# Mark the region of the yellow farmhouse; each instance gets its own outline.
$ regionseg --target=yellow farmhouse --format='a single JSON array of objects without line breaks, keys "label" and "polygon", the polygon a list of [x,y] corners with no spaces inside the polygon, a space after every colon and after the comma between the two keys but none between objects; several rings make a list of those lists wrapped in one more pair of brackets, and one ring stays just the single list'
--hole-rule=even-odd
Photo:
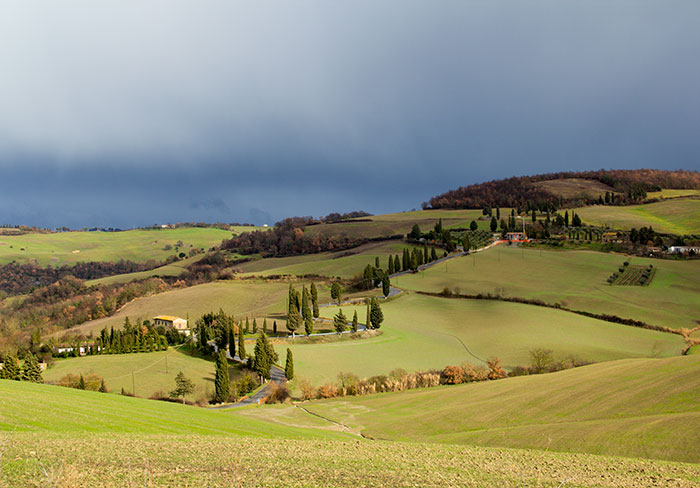
[{"label": "yellow farmhouse", "polygon": [[173,316],[164,315],[160,315],[153,318],[153,323],[155,327],[161,325],[167,327],[171,327],[175,328],[178,332],[188,336],[190,335],[190,330],[188,326],[188,321],[179,317]]}]

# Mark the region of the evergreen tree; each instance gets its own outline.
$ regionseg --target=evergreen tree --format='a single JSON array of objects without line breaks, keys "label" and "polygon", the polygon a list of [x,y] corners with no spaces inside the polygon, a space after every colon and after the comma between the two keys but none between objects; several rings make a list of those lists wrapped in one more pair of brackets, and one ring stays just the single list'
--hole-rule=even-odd
[{"label": "evergreen tree", "polygon": [[380,265],[379,257],[377,255],[375,258],[375,269],[380,269],[381,266]]},{"label": "evergreen tree", "polygon": [[331,287],[331,297],[336,300],[337,300],[338,305],[340,305],[342,298],[342,290],[340,285],[338,282],[334,282]]},{"label": "evergreen tree", "polygon": [[30,339],[30,349],[35,355],[39,352],[41,344],[41,338],[40,331],[37,327],[32,333]]},{"label": "evergreen tree", "polygon": [[476,221],[472,220],[470,224],[470,228],[472,231],[476,231],[478,229],[478,225]]},{"label": "evergreen tree", "polygon": [[312,319],[312,314],[310,304],[311,300],[312,302],[311,296],[308,290],[304,286],[302,293],[302,306],[301,311],[302,315],[305,319],[307,318]]},{"label": "evergreen tree", "polygon": [[273,360],[269,355],[270,349],[269,343],[265,334],[262,331],[256,341],[254,352],[254,369],[264,379],[270,379],[270,371]]},{"label": "evergreen tree", "polygon": [[253,334],[257,333],[257,325],[256,318],[253,319],[252,328],[252,332]]},{"label": "evergreen tree", "polygon": [[387,272],[390,274],[394,274],[394,266],[392,254],[388,256],[387,268]]},{"label": "evergreen tree", "polygon": [[292,311],[288,314],[286,327],[292,334],[294,336],[296,330],[300,327],[302,320],[301,316],[296,308],[297,307],[292,307]]},{"label": "evergreen tree", "polygon": [[577,213],[573,212],[572,221],[572,226],[577,227],[581,227],[582,223],[581,219],[580,218]]},{"label": "evergreen tree", "polygon": [[319,315],[318,296],[318,292],[315,283],[312,283],[311,286],[311,290],[310,290],[312,302],[313,312],[313,317],[318,319]]},{"label": "evergreen tree", "polygon": [[419,226],[417,225],[419,224],[414,224],[411,231],[408,236],[411,239],[416,239],[414,240],[420,239],[421,235],[421,231]]},{"label": "evergreen tree", "polygon": [[370,299],[366,299],[366,320],[365,325],[367,329],[371,329],[371,304]]},{"label": "evergreen tree", "polygon": [[245,343],[244,338],[244,332],[242,327],[239,323],[238,332],[238,356],[241,361],[245,361],[246,357]]},{"label": "evergreen tree", "polygon": [[381,324],[384,320],[383,313],[379,304],[378,300],[376,298],[372,298],[370,306],[370,319],[373,329],[377,329],[380,328]]},{"label": "evergreen tree", "polygon": [[312,316],[308,316],[304,318],[304,321],[305,331],[307,335],[311,335],[313,332],[313,328],[314,324]]},{"label": "evergreen tree", "polygon": [[373,269],[371,265],[368,264],[364,269],[363,274],[363,281],[364,287],[368,290],[370,289],[374,281],[375,270]]},{"label": "evergreen tree", "polygon": [[[190,379],[186,377],[182,371],[180,371],[175,379],[176,386],[174,390],[170,392],[170,396],[174,398],[182,398],[183,405],[185,403],[185,399],[186,395],[193,393],[195,388],[194,383]],[[125,394],[123,387],[122,389],[122,394]]]},{"label": "evergreen tree", "polygon": [[249,324],[250,326],[248,317],[246,317],[245,326],[245,332],[247,335],[250,331]]},{"label": "evergreen tree", "polygon": [[41,371],[36,357],[30,352],[28,352],[25,357],[25,358],[21,374],[21,379],[24,381],[28,381],[38,383],[43,383],[43,379]]},{"label": "evergreen tree", "polygon": [[535,209],[532,209],[532,216],[531,218],[533,223],[537,222],[536,221],[536,213]]},{"label": "evergreen tree", "polygon": [[98,390],[99,392],[103,393],[107,393],[108,391],[106,385],[104,381],[104,379],[102,379],[101,382],[101,384]]},{"label": "evergreen tree", "polygon": [[85,390],[86,388],[86,386],[84,378],[82,374],[81,374],[79,379],[78,388],[78,389]]},{"label": "evergreen tree", "polygon": [[357,332],[359,324],[358,321],[357,311],[355,310],[352,321],[352,328],[353,332]]},{"label": "evergreen tree", "polygon": [[292,380],[294,377],[294,373],[293,358],[292,351],[288,348],[287,347],[287,352],[285,366],[285,375],[287,379],[288,380]]},{"label": "evergreen tree", "polygon": [[384,274],[382,281],[382,291],[385,297],[389,296],[390,290],[390,280],[388,275]]},{"label": "evergreen tree", "polygon": [[423,251],[423,264],[426,264],[430,262],[429,259],[429,255],[427,245],[424,244]]},{"label": "evergreen tree", "polygon": [[0,370],[0,379],[17,380],[18,382],[21,378],[21,372],[18,360],[16,356],[8,354],[5,357],[2,370]]},{"label": "evergreen tree", "polygon": [[495,232],[497,229],[498,223],[496,217],[492,217],[490,223],[490,228],[492,232]]},{"label": "evergreen tree", "polygon": [[276,336],[277,332],[277,325],[276,321],[273,321],[273,332]]},{"label": "evergreen tree", "polygon": [[469,251],[471,247],[471,245],[469,237],[467,234],[465,234],[462,242],[463,248],[465,252]]},{"label": "evergreen tree", "polygon": [[267,335],[268,331],[266,318],[264,318],[263,325],[263,330]]},{"label": "evergreen tree", "polygon": [[434,233],[438,236],[440,236],[442,233],[443,231],[443,227],[442,220],[441,217],[435,225],[434,229]]},{"label": "evergreen tree", "polygon": [[496,209],[496,217],[499,221],[500,219],[500,209],[498,206]]},{"label": "evergreen tree", "polygon": [[564,225],[568,227],[569,225],[569,217],[568,210],[566,210],[564,216]]},{"label": "evergreen tree", "polygon": [[237,326],[233,325],[229,326],[228,333],[228,350],[232,358],[236,355],[236,330]]},{"label": "evergreen tree", "polygon": [[403,251],[402,270],[406,271],[410,269],[410,260],[409,256],[408,251],[409,250],[405,249]]},{"label": "evergreen tree", "polygon": [[435,247],[432,247],[431,250],[431,261],[436,261],[438,258]]},{"label": "evergreen tree", "polygon": [[341,308],[338,313],[334,317],[334,327],[336,331],[340,334],[347,329],[347,317],[343,313]]},{"label": "evergreen tree", "polygon": [[230,391],[228,364],[225,350],[220,350],[218,354],[216,363],[215,386],[215,395],[214,399],[215,403],[223,403],[227,401],[229,397]]}]

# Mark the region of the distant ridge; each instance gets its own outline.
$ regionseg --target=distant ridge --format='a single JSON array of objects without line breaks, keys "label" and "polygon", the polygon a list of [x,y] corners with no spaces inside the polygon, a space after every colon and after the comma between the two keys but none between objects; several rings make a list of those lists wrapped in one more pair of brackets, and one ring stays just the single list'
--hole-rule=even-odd
[{"label": "distant ridge", "polygon": [[540,207],[547,206],[556,208],[586,205],[598,203],[600,196],[583,191],[575,194],[561,194],[543,184],[534,184],[540,182],[571,179],[586,180],[610,187],[615,193],[615,205],[638,203],[643,200],[647,192],[665,189],[700,189],[700,171],[675,170],[633,169],[631,170],[606,170],[552,173],[495,180],[463,187],[438,195],[423,203],[423,208],[482,208],[487,206],[510,207],[524,206],[528,204]]}]

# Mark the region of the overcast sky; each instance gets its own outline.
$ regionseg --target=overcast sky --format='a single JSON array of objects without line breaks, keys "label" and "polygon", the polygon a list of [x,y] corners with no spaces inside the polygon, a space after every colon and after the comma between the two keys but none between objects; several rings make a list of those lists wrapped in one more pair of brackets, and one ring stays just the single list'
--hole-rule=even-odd
[{"label": "overcast sky", "polygon": [[361,209],[375,213],[415,209],[431,196],[463,185],[508,176],[567,170],[646,167],[700,169],[700,2],[676,1],[387,1],[142,1],[61,1],[3,0],[0,4],[0,223],[48,226],[136,226],[189,220],[270,223],[289,215],[316,215]]}]

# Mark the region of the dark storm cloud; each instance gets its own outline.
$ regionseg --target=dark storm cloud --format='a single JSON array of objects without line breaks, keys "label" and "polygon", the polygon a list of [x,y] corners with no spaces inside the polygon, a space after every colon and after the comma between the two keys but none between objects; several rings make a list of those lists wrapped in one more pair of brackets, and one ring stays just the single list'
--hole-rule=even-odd
[{"label": "dark storm cloud", "polygon": [[307,2],[93,2],[85,0],[40,5],[24,1],[4,1],[0,6],[0,221],[51,226],[133,226],[168,221],[207,220],[272,222],[285,216],[360,209],[376,212],[414,208],[437,192],[486,179],[558,170],[622,167],[700,168],[700,65],[696,59],[700,44],[700,4],[693,2],[469,2],[465,1]]}]

